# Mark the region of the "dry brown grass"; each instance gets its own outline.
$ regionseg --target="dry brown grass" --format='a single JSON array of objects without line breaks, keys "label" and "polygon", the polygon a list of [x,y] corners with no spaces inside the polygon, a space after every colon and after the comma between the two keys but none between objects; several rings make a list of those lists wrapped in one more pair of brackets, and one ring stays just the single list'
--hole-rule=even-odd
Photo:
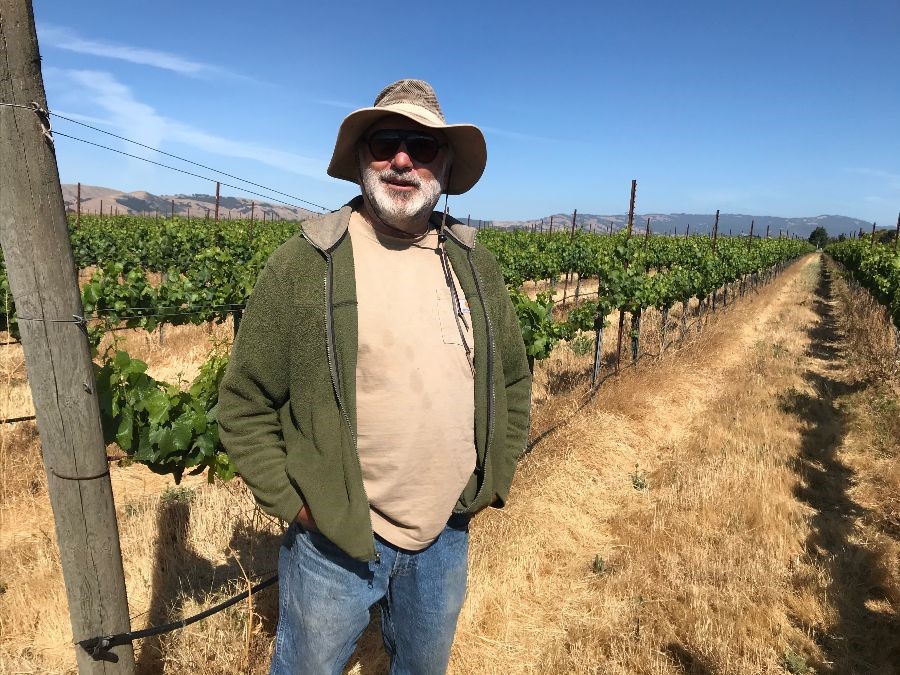
[{"label": "dry brown grass", "polygon": [[892,324],[889,313],[885,307],[877,302],[870,293],[853,281],[845,278],[839,266],[829,260],[828,267],[835,283],[833,291],[840,310],[837,319],[840,330],[847,340],[846,358],[857,374],[869,379],[884,378],[896,381],[900,374],[900,334]]},{"label": "dry brown grass", "polygon": [[[563,348],[537,367],[532,451],[522,460],[507,509],[487,512],[473,522],[469,590],[453,650],[451,673],[784,673],[785,654],[824,673],[895,673],[900,657],[886,648],[896,636],[898,595],[898,431],[896,393],[884,384],[875,390],[847,369],[817,281],[815,258],[808,258],[766,289],[713,316],[699,335],[693,326],[684,342],[670,345],[662,359],[646,357],[585,399],[590,358]],[[190,483],[193,492],[161,494],[168,482],[139,467],[113,468],[130,603],[137,627],[195,611],[243,587],[241,567],[261,575],[275,567],[279,527],[259,519],[249,495],[241,487]],[[10,672],[65,672],[73,669],[65,603],[35,433],[20,425],[0,432],[5,467],[24,476],[4,487],[0,612],[0,659]],[[139,649],[142,672],[212,674],[266,672],[276,617],[276,592],[265,591],[249,611],[245,603]],[[204,326],[168,331],[162,348],[155,337],[131,336],[129,349],[149,362],[155,376],[170,380],[181,371],[188,380],[209,348]],[[347,669],[356,674],[386,673],[386,661],[374,623]],[[647,316],[644,345],[658,341],[659,320]],[[610,368],[615,336],[606,339],[605,368]]]}]

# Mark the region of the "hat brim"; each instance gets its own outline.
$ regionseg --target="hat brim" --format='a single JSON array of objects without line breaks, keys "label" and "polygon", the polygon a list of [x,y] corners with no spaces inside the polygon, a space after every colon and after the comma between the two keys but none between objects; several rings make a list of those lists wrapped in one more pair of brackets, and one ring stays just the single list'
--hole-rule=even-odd
[{"label": "hat brim", "polygon": [[347,116],[340,126],[332,158],[327,171],[329,176],[358,183],[359,177],[356,143],[367,129],[380,119],[390,115],[401,115],[428,128],[438,129],[445,134],[454,152],[449,184],[446,189],[447,194],[456,195],[465,193],[476,184],[484,172],[487,156],[484,136],[478,127],[468,124],[443,124],[431,117],[417,114],[414,106],[403,106],[395,105],[359,109]]}]

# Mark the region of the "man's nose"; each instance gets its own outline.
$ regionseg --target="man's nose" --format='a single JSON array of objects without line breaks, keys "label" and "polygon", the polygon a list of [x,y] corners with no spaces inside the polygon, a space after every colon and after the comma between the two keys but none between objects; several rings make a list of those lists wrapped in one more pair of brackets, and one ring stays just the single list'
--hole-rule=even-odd
[{"label": "man's nose", "polygon": [[412,160],[408,153],[404,142],[398,149],[392,160],[392,167],[397,168],[412,168],[413,164]]}]

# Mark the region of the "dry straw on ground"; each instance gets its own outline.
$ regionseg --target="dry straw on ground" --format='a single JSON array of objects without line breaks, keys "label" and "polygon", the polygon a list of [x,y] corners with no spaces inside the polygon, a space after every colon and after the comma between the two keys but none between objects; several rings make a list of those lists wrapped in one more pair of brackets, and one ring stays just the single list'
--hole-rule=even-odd
[{"label": "dry straw on ground", "polygon": [[[701,334],[693,326],[685,343],[669,346],[661,360],[647,356],[585,400],[589,358],[563,348],[537,370],[533,446],[521,463],[507,509],[483,513],[473,522],[469,590],[453,650],[451,673],[801,673],[894,673],[900,665],[897,649],[900,551],[898,392],[882,376],[877,385],[845,360],[862,346],[844,339],[846,310],[832,300],[832,287],[819,278],[818,257],[795,264],[770,286],[709,319]],[[192,481],[183,490],[135,465],[113,471],[131,606],[136,627],[190,613],[245,587],[244,571],[263,575],[274,568],[280,527],[261,518],[244,488]],[[0,654],[5,672],[68,672],[73,668],[64,597],[34,426],[24,424],[0,430],[4,475]],[[264,591],[251,608],[244,603],[184,630],[138,646],[142,672],[210,674],[266,672],[277,612],[275,591]],[[156,378],[191,377],[209,347],[205,328],[169,329],[161,347],[156,336],[129,336],[129,349],[149,362]],[[352,673],[386,673],[386,660],[373,624],[347,668]],[[610,365],[615,339],[608,337],[604,363]],[[645,327],[648,336],[660,322],[650,316]],[[656,338],[644,336],[648,352]]]}]

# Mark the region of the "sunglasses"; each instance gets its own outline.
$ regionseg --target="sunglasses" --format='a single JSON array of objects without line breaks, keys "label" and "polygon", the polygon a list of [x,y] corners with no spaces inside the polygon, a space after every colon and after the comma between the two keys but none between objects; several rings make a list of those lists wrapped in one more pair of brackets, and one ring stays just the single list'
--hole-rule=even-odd
[{"label": "sunglasses", "polygon": [[406,148],[407,154],[415,161],[422,163],[430,163],[435,159],[440,149],[447,145],[440,143],[434,136],[416,131],[394,130],[384,129],[373,132],[366,140],[369,152],[376,161],[383,161],[394,158],[403,143]]}]

